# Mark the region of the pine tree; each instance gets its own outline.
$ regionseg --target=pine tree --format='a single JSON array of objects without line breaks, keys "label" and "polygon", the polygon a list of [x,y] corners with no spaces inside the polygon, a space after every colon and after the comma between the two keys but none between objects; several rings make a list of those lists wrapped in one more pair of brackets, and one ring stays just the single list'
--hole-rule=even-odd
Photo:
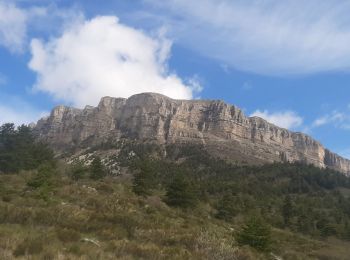
[{"label": "pine tree", "polygon": [[90,178],[94,180],[98,180],[104,178],[106,175],[106,170],[103,165],[100,158],[99,157],[95,157],[91,164],[91,171]]},{"label": "pine tree", "polygon": [[284,200],[282,208],[282,216],[284,221],[284,225],[287,226],[289,226],[291,217],[293,216],[293,207],[291,197],[288,195],[287,195]]},{"label": "pine tree", "polygon": [[0,126],[0,171],[7,173],[16,173],[21,170],[31,170],[37,168],[38,166],[47,162],[52,164],[54,161],[54,156],[53,151],[44,144],[36,141],[30,127],[24,125],[20,126],[16,129],[14,124],[8,123]]},{"label": "pine tree", "polygon": [[261,251],[265,251],[269,249],[271,244],[271,228],[259,217],[251,217],[246,223],[243,228],[236,236],[236,238],[237,242],[241,245],[248,245],[257,249]]},{"label": "pine tree", "polygon": [[236,202],[232,194],[225,194],[221,200],[219,202],[217,208],[218,211],[216,215],[217,218],[222,219],[228,221],[232,220],[233,218],[237,213]]},{"label": "pine tree", "polygon": [[80,179],[84,178],[84,177],[86,173],[87,169],[84,165],[84,164],[80,162],[76,162],[78,163],[73,164],[71,168],[71,171],[70,178],[71,176],[72,180],[77,181]]},{"label": "pine tree", "polygon": [[50,164],[49,163],[45,163],[39,167],[36,174],[29,180],[27,184],[28,186],[33,188],[36,189],[43,187],[47,187],[52,186],[53,182],[53,178],[56,172],[54,167]]},{"label": "pine tree", "polygon": [[134,175],[133,184],[133,191],[138,195],[142,196],[146,196],[151,195],[152,191],[156,186],[156,177],[154,172],[149,162],[144,162],[140,167],[140,171],[138,172]]},{"label": "pine tree", "polygon": [[189,179],[183,174],[177,174],[174,178],[173,180],[167,188],[166,199],[166,203],[171,206],[185,208],[194,207],[198,201],[197,189],[195,185],[189,181]]}]

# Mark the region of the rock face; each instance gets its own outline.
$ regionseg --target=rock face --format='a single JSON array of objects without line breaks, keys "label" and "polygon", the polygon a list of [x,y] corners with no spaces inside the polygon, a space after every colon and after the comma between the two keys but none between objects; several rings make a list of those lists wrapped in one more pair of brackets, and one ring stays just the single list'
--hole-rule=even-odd
[{"label": "rock face", "polygon": [[324,148],[321,144],[305,134],[292,132],[274,125],[258,117],[247,117],[239,108],[217,100],[174,100],[160,94],[148,93],[142,93],[126,99],[107,97],[102,98],[97,107],[87,106],[84,110],[61,106],[54,108],[49,117],[39,120],[35,128],[39,138],[48,142],[58,151],[62,152],[69,148],[86,147],[94,146],[108,141],[123,138],[144,141],[154,141],[160,144],[187,143],[201,144],[214,154],[225,158],[255,163],[270,162],[293,162],[298,161],[315,165],[322,168],[329,167],[350,175],[350,161],[335,154]]}]

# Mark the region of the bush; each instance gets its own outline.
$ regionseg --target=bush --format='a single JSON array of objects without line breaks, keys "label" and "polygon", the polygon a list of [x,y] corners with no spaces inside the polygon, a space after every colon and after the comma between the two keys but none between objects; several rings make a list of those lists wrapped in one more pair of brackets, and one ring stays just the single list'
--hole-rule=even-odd
[{"label": "bush", "polygon": [[56,229],[56,234],[59,240],[65,243],[70,242],[74,242],[79,241],[80,237],[80,233],[77,232],[77,231],[70,229],[58,229],[57,231]]},{"label": "bush", "polygon": [[83,163],[79,162],[74,164],[73,164],[70,170],[70,176],[72,180],[77,181],[80,179],[84,178],[85,175],[87,171],[87,167],[85,167]]},{"label": "bush", "polygon": [[270,248],[271,240],[271,230],[270,228],[261,218],[257,217],[251,217],[244,226],[242,230],[236,235],[236,239],[239,244],[242,245],[248,245],[256,249],[261,251],[265,251],[269,249]]},{"label": "bush", "polygon": [[37,189],[44,186],[48,187],[53,185],[53,177],[54,176],[56,172],[54,166],[53,168],[52,164],[46,163],[39,167],[36,174],[28,181],[27,185],[32,188]]},{"label": "bush", "polygon": [[198,196],[196,188],[196,186],[191,182],[190,181],[186,175],[182,174],[177,174],[174,178],[173,180],[167,188],[166,199],[165,201],[168,205],[176,207],[187,208],[196,206],[196,205],[198,201]]},{"label": "bush", "polygon": [[13,253],[14,256],[17,257],[22,256],[28,254],[32,255],[35,254],[40,254],[43,250],[43,243],[44,243],[42,238],[36,238],[34,239],[25,239],[22,243],[18,244],[16,248]]},{"label": "bush", "polygon": [[217,218],[222,219],[227,221],[231,221],[235,215],[236,215],[238,210],[236,208],[236,202],[234,199],[233,195],[229,194],[225,194],[221,200],[219,202],[217,206],[217,211],[218,211],[216,215]]},{"label": "bush", "polygon": [[157,186],[156,179],[156,175],[152,169],[149,162],[143,162],[140,167],[140,171],[138,172],[134,175],[133,184],[132,188],[134,193],[141,196],[148,196],[152,194],[152,189],[153,189]]},{"label": "bush", "polygon": [[104,178],[107,174],[106,170],[102,163],[100,158],[98,157],[97,157],[92,161],[90,169],[91,171],[90,178],[94,180],[98,180]]}]

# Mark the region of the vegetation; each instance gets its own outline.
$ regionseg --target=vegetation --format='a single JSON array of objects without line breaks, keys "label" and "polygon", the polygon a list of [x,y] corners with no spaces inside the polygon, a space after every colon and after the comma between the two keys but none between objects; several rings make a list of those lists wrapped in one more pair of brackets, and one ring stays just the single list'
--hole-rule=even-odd
[{"label": "vegetation", "polygon": [[8,123],[0,126],[0,172],[9,173],[16,173],[22,170],[31,170],[36,168],[40,165],[45,162],[53,162],[53,152],[44,144],[36,141],[30,127],[23,125],[15,128],[14,124]]},{"label": "vegetation", "polygon": [[196,186],[192,183],[191,183],[186,175],[182,174],[176,174],[172,181],[168,186],[167,189],[165,201],[168,205],[176,207],[189,208],[193,208],[195,207],[198,200],[196,192]]},{"label": "vegetation", "polygon": [[255,217],[251,217],[243,227],[241,231],[236,235],[237,242],[241,245],[249,245],[258,250],[262,251],[266,251],[270,248],[271,242],[271,230],[269,226],[260,218]]},{"label": "vegetation", "polygon": [[91,171],[90,178],[94,180],[98,180],[103,178],[105,177],[107,173],[105,168],[101,161],[102,160],[98,157],[95,157],[91,164]]},{"label": "vegetation", "polygon": [[[4,133],[13,132],[13,136],[2,134],[0,146],[0,158],[13,158],[1,166],[0,185],[0,259],[115,259],[271,259],[272,255],[287,259],[348,259],[350,244],[350,179],[334,171],[301,164],[274,164],[259,166],[247,166],[228,163],[211,157],[199,146],[181,146],[163,147],[133,142],[118,143],[118,149],[110,145],[107,149],[98,151],[90,150],[86,161],[73,160],[73,164],[69,165],[53,159],[52,153],[45,145],[35,142],[28,127],[26,136],[32,141],[25,142],[15,138],[19,130],[8,125],[0,127]],[[29,149],[36,150],[36,154],[47,154],[40,158],[21,151],[26,144]],[[108,169],[109,165],[121,167],[120,174],[112,175]],[[27,154],[27,159],[18,158],[20,154]],[[14,157],[20,161],[18,165],[13,164]]]}]

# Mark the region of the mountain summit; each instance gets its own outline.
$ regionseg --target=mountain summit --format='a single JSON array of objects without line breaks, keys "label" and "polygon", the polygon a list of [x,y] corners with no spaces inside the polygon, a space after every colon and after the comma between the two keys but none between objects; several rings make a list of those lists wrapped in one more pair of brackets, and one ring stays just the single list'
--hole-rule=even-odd
[{"label": "mountain summit", "polygon": [[40,139],[49,143],[59,152],[63,152],[68,149],[77,149],[90,147],[123,139],[152,142],[162,145],[181,144],[200,144],[213,155],[234,161],[242,161],[250,163],[289,162],[302,162],[324,168],[329,167],[350,176],[350,161],[341,157],[325,148],[317,141],[307,135],[278,127],[258,117],[248,117],[237,107],[218,100],[175,100],[159,94],[151,93],[144,93],[134,95],[127,99],[121,98],[103,97],[97,107],[86,106],[83,110],[64,106],[59,106],[53,109],[50,116],[39,120],[34,129]]}]

